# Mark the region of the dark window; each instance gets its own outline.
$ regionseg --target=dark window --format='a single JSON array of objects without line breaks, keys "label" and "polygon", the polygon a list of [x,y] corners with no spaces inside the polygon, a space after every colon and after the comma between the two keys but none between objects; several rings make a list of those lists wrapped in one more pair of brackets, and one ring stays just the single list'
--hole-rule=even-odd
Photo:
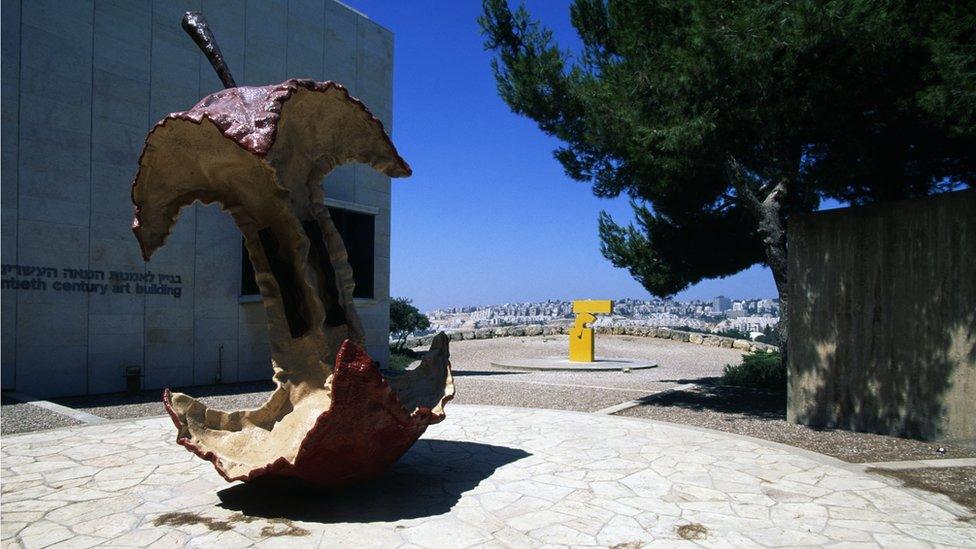
[{"label": "dark window", "polygon": [[[353,270],[355,284],[354,297],[370,299],[374,297],[374,246],[375,228],[374,215],[336,208],[329,208],[330,215],[334,224],[342,237],[347,251],[349,263]],[[259,292],[250,258],[242,240],[242,271],[241,295],[255,295]]]},{"label": "dark window", "polygon": [[334,224],[341,235],[347,251],[349,263],[353,271],[355,284],[354,297],[372,299],[374,295],[374,215],[335,208],[329,208],[330,215]]},{"label": "dark window", "polygon": [[248,251],[242,237],[242,242],[241,295],[256,295],[260,293],[256,280],[253,266],[250,260]]}]

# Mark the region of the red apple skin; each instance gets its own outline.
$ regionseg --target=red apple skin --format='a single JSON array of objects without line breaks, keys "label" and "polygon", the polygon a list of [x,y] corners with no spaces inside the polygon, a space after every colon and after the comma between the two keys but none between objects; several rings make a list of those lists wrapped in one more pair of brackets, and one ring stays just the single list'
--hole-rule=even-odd
[{"label": "red apple skin", "polygon": [[[230,477],[222,468],[217,456],[196,446],[184,437],[176,441],[201,458],[213,463],[219,474],[228,481],[252,481],[259,478],[294,477],[324,488],[337,490],[379,477],[411,447],[430,425],[444,420],[445,414],[433,414],[429,408],[421,407],[410,413],[403,407],[372,359],[362,348],[347,340],[339,351],[332,381],[332,406],[317,418],[315,425],[304,437],[294,463],[281,458],[263,467],[251,470],[247,475]],[[168,389],[164,394],[163,402],[178,431],[182,431],[183,424],[171,406]]]}]

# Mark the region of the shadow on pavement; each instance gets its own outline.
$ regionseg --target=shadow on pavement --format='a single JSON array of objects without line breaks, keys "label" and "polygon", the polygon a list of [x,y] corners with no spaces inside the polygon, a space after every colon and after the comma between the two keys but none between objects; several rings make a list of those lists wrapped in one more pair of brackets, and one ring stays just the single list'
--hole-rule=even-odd
[{"label": "shadow on pavement", "polygon": [[701,383],[694,389],[675,392],[647,397],[642,406],[667,407],[676,407],[699,411],[710,411],[764,420],[784,420],[786,416],[786,400],[787,396],[785,392],[775,392],[739,387],[701,384],[711,378],[707,378],[700,380],[677,380],[678,383]]},{"label": "shadow on pavement", "polygon": [[509,375],[524,375],[530,372],[522,371],[498,371],[462,370],[452,370],[452,376],[456,377],[473,376],[486,376]]},{"label": "shadow on pavement", "polygon": [[712,385],[719,385],[721,381],[721,377],[703,377],[701,378],[693,378],[671,379],[661,379],[660,382],[667,383],[683,384]]},{"label": "shadow on pavement", "polygon": [[244,516],[272,519],[284,519],[323,523],[347,522],[362,523],[434,516],[446,513],[459,501],[462,494],[474,488],[498,468],[531,455],[523,450],[471,442],[421,439],[385,474],[377,480],[336,493],[316,490],[308,485],[291,482],[255,482],[238,484],[217,493],[223,508],[241,512]]}]

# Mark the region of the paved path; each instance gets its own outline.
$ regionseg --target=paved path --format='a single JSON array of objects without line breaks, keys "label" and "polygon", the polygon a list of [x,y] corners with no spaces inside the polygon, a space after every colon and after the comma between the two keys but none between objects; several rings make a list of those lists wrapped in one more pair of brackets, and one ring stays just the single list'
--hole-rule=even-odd
[{"label": "paved path", "polygon": [[866,474],[831,458],[733,435],[643,420],[560,411],[476,406],[448,406],[448,420],[436,426],[380,481],[344,495],[267,493],[246,485],[224,483],[210,465],[175,445],[173,429],[167,418],[128,420],[5,437],[2,449],[3,507],[1,531],[4,546],[47,547],[67,540],[77,547],[96,544],[167,547],[188,544],[201,547],[240,546],[422,546],[426,547],[580,545],[605,546],[637,542],[669,546],[696,541],[707,546],[818,545],[843,542],[891,546],[972,546],[976,537],[976,525],[958,520],[966,512],[946,498],[895,487],[893,481]]}]

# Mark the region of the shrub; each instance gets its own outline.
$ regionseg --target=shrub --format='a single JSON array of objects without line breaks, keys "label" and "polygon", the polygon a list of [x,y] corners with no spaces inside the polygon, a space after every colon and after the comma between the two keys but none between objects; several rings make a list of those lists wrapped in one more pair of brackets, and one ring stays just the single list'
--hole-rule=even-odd
[{"label": "shrub", "polygon": [[727,364],[723,370],[722,383],[729,385],[758,388],[780,391],[785,391],[787,377],[785,365],[779,352],[770,352],[759,350],[743,355],[741,363],[737,365]]},{"label": "shrub", "polygon": [[733,328],[729,328],[724,330],[718,331],[715,335],[736,339],[751,340],[750,332]]},{"label": "shrub", "polygon": [[394,370],[401,371],[406,369],[413,363],[417,361],[421,358],[421,355],[409,349],[405,349],[397,350],[391,347],[389,367]]},{"label": "shrub", "polygon": [[763,334],[757,337],[755,341],[781,347],[782,343],[776,324],[772,326],[768,326],[762,330]]}]

